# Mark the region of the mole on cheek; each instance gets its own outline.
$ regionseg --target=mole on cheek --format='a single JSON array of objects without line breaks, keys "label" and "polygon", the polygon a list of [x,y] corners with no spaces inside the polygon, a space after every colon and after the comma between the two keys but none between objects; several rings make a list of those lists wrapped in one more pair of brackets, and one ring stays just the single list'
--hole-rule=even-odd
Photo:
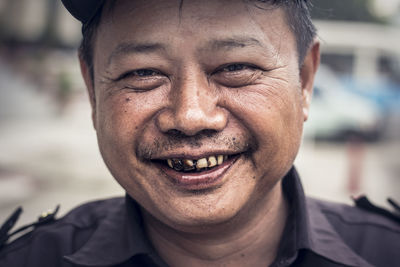
[{"label": "mole on cheek", "polygon": [[131,100],[130,96],[129,98],[128,96],[125,100],[126,102],[130,102]]}]

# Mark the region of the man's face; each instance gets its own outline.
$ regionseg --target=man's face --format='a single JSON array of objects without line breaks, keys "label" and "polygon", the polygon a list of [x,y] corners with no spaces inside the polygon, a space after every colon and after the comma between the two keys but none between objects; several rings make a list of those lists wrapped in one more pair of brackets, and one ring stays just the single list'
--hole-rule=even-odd
[{"label": "man's face", "polygon": [[239,214],[246,213],[250,216],[259,203],[263,202],[279,188],[280,180],[291,167],[298,149],[308,105],[306,100],[311,90],[309,84],[302,81],[298,66],[295,38],[288,28],[282,9],[265,6],[258,7],[254,4],[238,0],[183,1],[182,6],[179,0],[163,1],[159,0],[143,1],[118,1],[111,11],[105,11],[95,42],[94,51],[94,84],[90,83],[88,73],[84,71],[89,90],[93,95],[94,122],[102,155],[112,174],[128,193],[156,218],[172,226],[210,225],[227,221]]}]

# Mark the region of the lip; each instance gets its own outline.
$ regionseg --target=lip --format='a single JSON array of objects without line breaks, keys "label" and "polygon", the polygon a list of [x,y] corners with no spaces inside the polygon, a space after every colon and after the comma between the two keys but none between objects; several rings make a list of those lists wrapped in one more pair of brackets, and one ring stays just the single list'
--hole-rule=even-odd
[{"label": "lip", "polygon": [[161,169],[166,175],[174,184],[182,189],[189,190],[199,190],[210,189],[216,187],[220,185],[224,182],[224,175],[231,167],[242,154],[239,154],[229,159],[222,164],[210,170],[205,171],[196,173],[196,172],[192,173],[178,172],[172,169],[167,166],[160,164],[158,165]]}]

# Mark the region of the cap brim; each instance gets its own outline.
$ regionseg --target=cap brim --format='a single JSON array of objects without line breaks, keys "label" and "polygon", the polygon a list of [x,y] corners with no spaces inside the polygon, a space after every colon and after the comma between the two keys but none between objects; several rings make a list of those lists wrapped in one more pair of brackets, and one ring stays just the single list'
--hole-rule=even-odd
[{"label": "cap brim", "polygon": [[82,22],[83,26],[84,25],[90,21],[100,9],[100,7],[104,4],[105,0],[62,0],[62,2],[68,11],[77,19]]}]

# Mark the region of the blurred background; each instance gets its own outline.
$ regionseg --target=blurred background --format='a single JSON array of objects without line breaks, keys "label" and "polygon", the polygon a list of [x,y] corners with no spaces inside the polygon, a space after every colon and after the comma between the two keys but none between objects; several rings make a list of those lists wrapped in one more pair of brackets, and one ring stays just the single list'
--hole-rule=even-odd
[{"label": "blurred background", "polygon": [[[22,205],[25,211],[18,225],[33,221],[42,211],[54,208],[56,204],[61,204],[61,215],[82,202],[111,196],[124,195],[123,191],[113,179],[104,165],[98,151],[95,134],[91,123],[89,103],[79,71],[76,48],[81,39],[80,26],[64,9],[59,0],[0,0],[0,223],[18,206]],[[400,0],[314,0],[313,16],[322,42],[322,64],[317,77],[310,118],[306,125],[303,143],[296,162],[308,195],[330,200],[351,203],[351,197],[366,193],[374,203],[385,206],[387,196],[400,202]]]}]

